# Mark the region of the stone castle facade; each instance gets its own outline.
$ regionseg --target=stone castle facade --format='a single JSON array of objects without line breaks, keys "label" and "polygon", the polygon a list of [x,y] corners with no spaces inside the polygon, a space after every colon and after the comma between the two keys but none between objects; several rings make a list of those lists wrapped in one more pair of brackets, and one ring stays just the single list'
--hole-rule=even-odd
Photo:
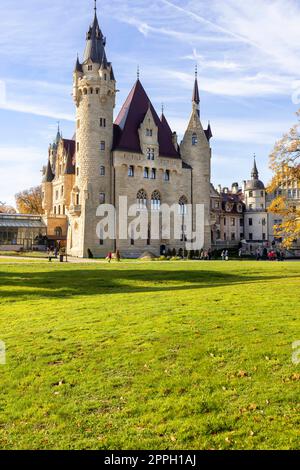
[{"label": "stone castle facade", "polygon": [[[191,115],[182,142],[178,144],[176,133],[171,130],[164,113],[159,117],[138,77],[115,121],[114,112],[116,101],[116,80],[112,65],[107,59],[105,48],[106,42],[98,22],[96,8],[94,19],[87,33],[85,50],[82,62],[77,59],[73,77],[73,94],[76,110],[76,131],[72,140],[63,139],[59,129],[55,141],[49,147],[48,163],[44,169],[42,188],[44,215],[49,240],[66,242],[68,254],[78,257],[86,257],[91,253],[96,257],[105,257],[109,251],[119,250],[124,257],[137,257],[147,250],[156,255],[170,251],[184,249],[186,241],[184,219],[181,238],[163,239],[163,219],[161,223],[161,236],[159,240],[151,238],[151,229],[145,239],[135,241],[129,230],[127,238],[106,239],[95,230],[99,221],[97,210],[101,204],[112,204],[120,212],[119,201],[121,196],[126,197],[128,206],[135,204],[142,210],[147,210],[151,215],[160,210],[161,204],[178,205],[179,211],[184,215],[188,204],[192,205],[193,227],[195,231],[195,211],[198,204],[204,205],[204,221],[200,227],[204,249],[242,248],[245,253],[254,253],[259,248],[268,248],[282,241],[276,237],[275,225],[282,223],[267,210],[276,194],[268,195],[264,183],[260,180],[256,162],[254,163],[250,179],[241,185],[234,183],[231,188],[215,188],[211,183],[211,127],[203,128],[200,117],[200,98],[196,73],[192,99]],[[298,184],[281,190],[295,206],[300,206],[300,189]],[[293,253],[300,254],[300,242],[296,241]],[[118,216],[115,229],[118,235]]]},{"label": "stone castle facade", "polygon": [[59,131],[55,142],[50,146],[48,163],[43,176],[43,206],[49,235],[60,240],[66,239],[68,254],[78,257],[86,257],[91,253],[97,257],[103,257],[110,251],[120,250],[123,256],[135,257],[148,250],[158,255],[165,250],[183,248],[185,225],[181,239],[151,240],[151,232],[146,240],[134,240],[130,235],[125,239],[105,239],[95,230],[99,221],[97,210],[100,204],[113,204],[118,214],[120,196],[127,196],[129,206],[135,204],[151,213],[159,211],[162,204],[177,205],[184,215],[186,205],[191,205],[194,217],[197,203],[204,205],[204,222],[201,227],[204,242],[203,248],[211,248],[210,194],[211,182],[211,153],[210,140],[212,136],[210,125],[204,130],[200,117],[200,99],[196,74],[192,100],[192,107],[190,119],[182,143],[178,145],[176,133],[171,130],[164,113],[159,117],[139,79],[135,83],[117,118],[113,120],[116,101],[116,80],[112,65],[107,59],[105,48],[106,41],[99,26],[96,9],[94,19],[87,34],[85,51],[82,62],[77,59],[73,77],[73,96],[76,108],[76,133],[72,140],[63,139]]}]

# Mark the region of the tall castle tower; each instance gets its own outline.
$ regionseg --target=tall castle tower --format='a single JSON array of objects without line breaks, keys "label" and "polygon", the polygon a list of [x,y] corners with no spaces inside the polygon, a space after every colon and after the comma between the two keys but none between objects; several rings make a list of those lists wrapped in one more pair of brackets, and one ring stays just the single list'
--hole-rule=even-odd
[{"label": "tall castle tower", "polygon": [[87,33],[85,50],[82,64],[78,57],[73,76],[73,96],[76,107],[76,157],[75,182],[72,193],[69,211],[68,248],[68,253],[75,256],[82,257],[88,256],[88,249],[95,256],[102,256],[109,250],[113,249],[112,241],[99,239],[96,232],[97,222],[96,211],[100,204],[112,202],[113,173],[112,169],[111,154],[113,142],[113,111],[115,106],[116,84],[112,66],[107,60],[105,49],[106,41],[99,26],[95,0],[95,9],[94,20]]},{"label": "tall castle tower", "polygon": [[200,99],[197,75],[197,70],[196,70],[194,87],[192,99],[192,111],[189,123],[182,142],[180,146],[181,155],[184,162],[191,166],[192,170],[191,181],[191,189],[192,201],[188,201],[193,205],[193,230],[196,230],[196,204],[204,204],[204,248],[209,249],[211,245],[210,205],[210,192],[211,170],[211,153],[210,140],[212,136],[211,128],[209,123],[207,130],[204,130],[200,119]]}]

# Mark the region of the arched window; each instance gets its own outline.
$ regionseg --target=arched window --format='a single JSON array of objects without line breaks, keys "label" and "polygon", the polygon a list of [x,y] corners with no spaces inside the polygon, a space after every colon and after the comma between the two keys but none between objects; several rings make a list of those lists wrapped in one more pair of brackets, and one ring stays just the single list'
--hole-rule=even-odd
[{"label": "arched window", "polygon": [[142,189],[137,193],[137,203],[138,209],[147,209],[147,196],[146,192]]},{"label": "arched window", "polygon": [[93,88],[90,88],[89,92],[90,90],[90,94],[93,94]]},{"label": "arched window", "polygon": [[84,95],[87,95],[87,89],[85,87],[83,91]]},{"label": "arched window", "polygon": [[55,237],[57,238],[61,238],[62,236],[62,231],[61,227],[56,227],[55,230]]},{"label": "arched window", "polygon": [[194,146],[198,144],[198,138],[196,133],[193,133],[192,138],[192,145]]},{"label": "arched window", "polygon": [[155,191],[152,193],[151,200],[151,210],[160,210],[161,201],[161,197],[159,191]]},{"label": "arched window", "polygon": [[187,207],[188,201],[186,197],[184,196],[182,196],[179,200],[179,214],[182,215],[186,215],[187,213]]}]

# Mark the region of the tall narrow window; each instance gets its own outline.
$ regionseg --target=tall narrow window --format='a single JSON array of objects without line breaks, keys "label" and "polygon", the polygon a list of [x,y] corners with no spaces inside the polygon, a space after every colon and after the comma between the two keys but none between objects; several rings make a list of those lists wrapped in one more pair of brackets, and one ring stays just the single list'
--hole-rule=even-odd
[{"label": "tall narrow window", "polygon": [[104,166],[100,166],[100,176],[105,176],[105,167]]},{"label": "tall narrow window", "polygon": [[147,148],[147,156],[148,160],[154,160],[155,156],[155,152],[153,148]]},{"label": "tall narrow window", "polygon": [[196,133],[193,133],[192,138],[192,145],[194,146],[198,144],[198,138]]},{"label": "tall narrow window", "polygon": [[169,182],[170,180],[170,171],[168,170],[166,170],[164,174],[164,181]]},{"label": "tall narrow window", "polygon": [[79,194],[76,194],[76,205],[79,205],[80,203],[80,199]]},{"label": "tall narrow window", "polygon": [[151,226],[148,226],[147,242],[147,245],[150,246],[151,244]]},{"label": "tall narrow window", "polygon": [[151,209],[152,211],[156,211],[160,210],[161,201],[161,197],[159,191],[155,191],[152,193],[151,200]]},{"label": "tall narrow window", "polygon": [[144,170],[144,177],[145,179],[149,179],[149,168],[145,167]]},{"label": "tall narrow window", "polygon": [[99,204],[105,204],[105,193],[100,193],[99,196]]},{"label": "tall narrow window", "polygon": [[100,146],[100,150],[103,151],[105,150],[105,141],[101,141]]},{"label": "tall narrow window", "polygon": [[77,152],[79,152],[80,146],[79,142],[77,142]]},{"label": "tall narrow window", "polygon": [[152,168],[151,171],[150,179],[155,180],[156,178],[156,169]]},{"label": "tall narrow window", "polygon": [[134,177],[134,166],[130,165],[128,168],[128,176],[130,177]]},{"label": "tall narrow window", "polygon": [[138,209],[147,209],[147,194],[142,188],[137,194],[137,205]]},{"label": "tall narrow window", "polygon": [[100,127],[104,127],[105,129],[106,125],[106,119],[104,118],[100,118]]},{"label": "tall narrow window", "polygon": [[186,215],[187,213],[187,206],[188,202],[186,197],[184,196],[182,196],[179,201],[179,214],[182,215]]}]

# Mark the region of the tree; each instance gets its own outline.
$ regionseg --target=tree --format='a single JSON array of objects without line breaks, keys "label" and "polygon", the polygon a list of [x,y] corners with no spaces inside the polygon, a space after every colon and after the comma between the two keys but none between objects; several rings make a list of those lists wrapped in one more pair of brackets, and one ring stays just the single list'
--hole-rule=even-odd
[{"label": "tree", "polygon": [[288,196],[287,189],[299,188],[300,178],[300,109],[297,113],[298,121],[275,145],[274,149],[270,156],[270,167],[273,171],[274,175],[268,189],[268,193],[275,193],[275,197],[270,206],[269,211],[281,217],[282,223],[275,226],[276,237],[283,239],[283,245],[287,248],[291,247],[295,240],[300,237],[300,207],[295,205],[294,201]]},{"label": "tree", "polygon": [[28,214],[36,214],[38,215],[43,213],[42,204],[42,194],[41,185],[36,187],[28,189],[30,190],[25,190],[19,193],[15,196],[17,208],[19,213]]},{"label": "tree", "polygon": [[16,210],[11,206],[7,205],[7,204],[0,201],[0,213],[15,214],[16,212]]}]

